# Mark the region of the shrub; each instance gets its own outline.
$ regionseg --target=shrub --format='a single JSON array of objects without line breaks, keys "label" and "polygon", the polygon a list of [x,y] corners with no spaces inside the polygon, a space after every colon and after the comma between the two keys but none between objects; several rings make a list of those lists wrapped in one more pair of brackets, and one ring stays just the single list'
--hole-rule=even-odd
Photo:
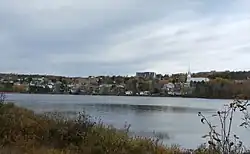
[{"label": "shrub", "polygon": [[212,115],[212,117],[217,117],[220,122],[220,124],[218,125],[212,124],[212,122],[200,112],[198,114],[201,118],[201,123],[206,124],[208,125],[209,131],[207,134],[202,137],[204,138],[208,138],[208,146],[207,148],[205,144],[202,149],[204,150],[205,149],[210,152],[221,154],[227,154],[242,153],[246,152],[246,148],[244,147],[243,143],[236,134],[233,134],[232,131],[233,119],[236,111],[242,112],[244,116],[243,120],[245,120],[239,125],[241,126],[248,127],[249,125],[249,116],[247,108],[250,104],[247,100],[243,100],[235,99],[233,102],[228,105],[225,105],[223,110],[217,112],[216,114]]}]

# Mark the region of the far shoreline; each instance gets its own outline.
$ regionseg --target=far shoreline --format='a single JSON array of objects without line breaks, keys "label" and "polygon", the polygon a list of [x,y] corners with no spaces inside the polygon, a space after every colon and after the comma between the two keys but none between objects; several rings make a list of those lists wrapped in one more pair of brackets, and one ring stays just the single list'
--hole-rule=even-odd
[{"label": "far shoreline", "polygon": [[219,98],[201,97],[185,96],[170,96],[154,95],[115,95],[107,94],[109,95],[101,94],[78,94],[62,93],[35,93],[19,92],[6,92],[0,91],[0,93],[9,94],[24,94],[28,95],[28,94],[45,95],[63,95],[80,96],[113,96],[122,97],[120,96],[127,97],[149,97],[162,98],[166,97],[167,98],[195,98],[199,99],[214,100],[234,100],[235,98],[231,97],[233,98]]}]

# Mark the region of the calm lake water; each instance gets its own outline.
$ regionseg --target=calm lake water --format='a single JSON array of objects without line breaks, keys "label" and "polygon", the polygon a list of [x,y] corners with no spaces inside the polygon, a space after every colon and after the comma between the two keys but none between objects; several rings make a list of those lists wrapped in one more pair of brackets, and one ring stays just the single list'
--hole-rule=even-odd
[{"label": "calm lake water", "polygon": [[[28,94],[7,94],[7,101],[15,102],[18,105],[33,110],[38,113],[55,111],[65,113],[69,115],[75,115],[83,110],[92,117],[100,118],[106,124],[110,124],[117,128],[124,128],[125,123],[131,124],[131,133],[138,135],[150,137],[158,136],[157,134],[163,135],[163,140],[165,144],[178,144],[183,147],[188,148],[195,148],[200,144],[205,142],[205,140],[201,138],[207,131],[207,126],[200,123],[200,118],[196,114],[200,111],[207,115],[211,115],[223,107],[223,104],[227,104],[231,100],[214,100],[204,99],[182,98],[175,98],[163,97],[159,98],[153,97],[133,97],[111,96],[93,96],[71,95],[50,95]],[[234,127],[233,129],[246,145],[250,145],[250,131],[244,128],[239,127],[241,115],[237,114],[234,120]]]}]

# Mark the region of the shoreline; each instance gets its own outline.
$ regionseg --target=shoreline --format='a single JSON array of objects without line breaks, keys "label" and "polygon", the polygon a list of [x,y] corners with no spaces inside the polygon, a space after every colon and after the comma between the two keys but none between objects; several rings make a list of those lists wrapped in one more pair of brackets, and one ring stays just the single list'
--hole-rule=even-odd
[{"label": "shoreline", "polygon": [[73,95],[80,96],[115,96],[120,97],[118,96],[129,97],[152,97],[161,98],[166,97],[170,98],[168,97],[177,98],[192,98],[203,99],[224,100],[231,100],[236,98],[231,97],[233,98],[218,98],[206,97],[202,97],[186,96],[175,96],[167,95],[169,96],[159,95],[119,95],[105,94],[107,95],[103,94],[78,94],[62,93],[35,93],[19,92],[6,92],[0,91],[0,93],[9,94],[30,94],[47,95],[71,95],[75,96]]}]

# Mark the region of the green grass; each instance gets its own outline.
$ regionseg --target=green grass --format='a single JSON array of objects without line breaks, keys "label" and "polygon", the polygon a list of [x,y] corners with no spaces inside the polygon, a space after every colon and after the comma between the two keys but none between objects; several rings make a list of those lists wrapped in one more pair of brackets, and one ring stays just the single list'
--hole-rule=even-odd
[{"label": "green grass", "polygon": [[[99,123],[92,123],[85,114],[81,114],[79,118],[74,120],[64,120],[63,116],[57,114],[43,115],[39,115],[29,110],[18,107],[13,104],[7,103],[9,104],[0,104],[0,154],[6,154],[12,153],[15,154],[23,153],[32,154],[73,154],[144,154],[169,154],[188,153],[176,146],[170,147],[163,146],[156,141],[150,139],[138,137],[129,137],[125,131],[121,131],[104,125]],[[196,150],[196,153],[209,153],[203,147],[199,150]]]}]

